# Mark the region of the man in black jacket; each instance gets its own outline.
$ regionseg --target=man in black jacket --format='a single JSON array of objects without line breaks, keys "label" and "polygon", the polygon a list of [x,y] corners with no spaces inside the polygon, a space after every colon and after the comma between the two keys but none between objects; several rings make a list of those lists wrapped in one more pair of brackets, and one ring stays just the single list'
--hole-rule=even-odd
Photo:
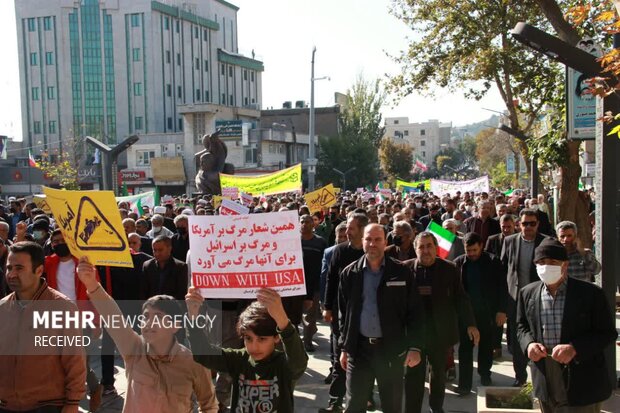
[{"label": "man in black jacket", "polygon": [[533,363],[532,368],[533,394],[540,400],[542,412],[599,412],[602,402],[610,397],[612,389],[607,369],[604,352],[616,339],[615,319],[602,290],[596,285],[568,277],[568,255],[558,240],[547,238],[536,248],[535,255],[536,270],[541,280],[524,287],[519,294],[517,321],[519,345]]},{"label": "man in black jacket", "polygon": [[409,268],[391,257],[384,257],[386,242],[384,228],[377,224],[370,224],[364,230],[363,247],[365,255],[347,267],[341,274],[339,290],[340,327],[341,365],[346,370],[347,412],[366,412],[369,390],[377,380],[383,410],[387,412],[400,412],[402,408],[402,374],[404,366],[414,367],[420,363],[420,349],[423,344],[423,311]]},{"label": "man in black jacket", "polygon": [[508,308],[508,324],[509,348],[513,357],[513,366],[515,373],[515,379],[514,386],[521,386],[527,382],[527,358],[520,350],[516,335],[516,305],[519,290],[529,284],[538,280],[535,266],[533,262],[535,248],[546,238],[538,232],[538,219],[535,211],[528,209],[523,209],[520,213],[521,232],[507,237],[504,240],[500,259],[507,269],[507,285],[510,297]]},{"label": "man in black jacket", "polygon": [[[454,262],[460,272],[464,289],[468,294],[470,298],[480,336],[478,352],[478,369],[481,385],[486,386],[491,385],[491,371],[493,356],[493,341],[495,326],[502,326],[506,321],[506,311],[508,296],[505,270],[499,259],[483,251],[482,237],[475,233],[467,233],[464,238],[466,254],[457,257]],[[458,394],[463,395],[470,394],[472,387],[473,361],[473,346],[468,337],[465,326],[460,326],[459,365],[459,381]]]},{"label": "man in black jacket", "polygon": [[188,272],[186,263],[175,259],[172,255],[172,246],[171,239],[164,235],[160,235],[153,240],[153,258],[147,261],[143,265],[143,276],[141,284],[141,299],[147,299],[155,295],[163,294],[172,296],[179,300],[183,300],[187,291],[188,279]]},{"label": "man in black jacket", "polygon": [[501,253],[503,242],[506,237],[515,233],[515,217],[510,214],[503,214],[499,219],[501,233],[490,236],[487,240],[484,250],[489,253],[499,258]]},{"label": "man in black jacket", "polygon": [[443,403],[445,394],[446,368],[448,349],[459,341],[458,317],[466,327],[468,338],[478,345],[479,335],[469,299],[463,288],[458,271],[453,263],[437,257],[437,240],[433,234],[425,231],[419,234],[415,241],[415,245],[417,258],[403,263],[409,266],[414,276],[418,292],[422,299],[425,316],[425,343],[422,354],[422,362],[415,368],[407,369],[405,384],[406,394],[406,412],[416,413],[421,411],[424,394],[424,384],[427,361],[431,364],[430,389],[429,403],[432,413],[443,413]]},{"label": "man in black jacket", "polygon": [[362,240],[365,226],[369,223],[366,215],[355,213],[347,219],[346,234],[349,241],[337,245],[333,252],[326,279],[326,288],[324,304],[325,309],[323,313],[325,321],[330,323],[331,333],[330,342],[332,346],[331,352],[332,370],[332,378],[329,391],[329,404],[327,408],[320,409],[319,413],[341,412],[343,399],[345,395],[345,385],[346,375],[340,364],[340,349],[338,345],[340,334],[338,320],[338,292],[340,281],[340,275],[343,269],[364,255]]}]

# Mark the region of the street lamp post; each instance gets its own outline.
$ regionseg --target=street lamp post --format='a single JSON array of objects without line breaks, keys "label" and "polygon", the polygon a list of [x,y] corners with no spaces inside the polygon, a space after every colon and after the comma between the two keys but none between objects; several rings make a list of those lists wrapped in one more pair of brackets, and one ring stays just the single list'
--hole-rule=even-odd
[{"label": "street lamp post", "polygon": [[315,153],[314,134],[315,136],[315,119],[314,96],[314,82],[317,80],[329,79],[329,77],[314,78],[314,62],[316,50],[316,46],[314,46],[312,51],[311,70],[311,92],[309,116],[309,156],[307,160],[308,170],[308,184],[309,190],[314,190],[317,160]]},{"label": "street lamp post", "polygon": [[346,175],[356,169],[356,167],[353,167],[347,170],[348,171],[343,172],[336,168],[331,168],[341,176],[343,181],[342,190],[345,191],[346,191]]}]

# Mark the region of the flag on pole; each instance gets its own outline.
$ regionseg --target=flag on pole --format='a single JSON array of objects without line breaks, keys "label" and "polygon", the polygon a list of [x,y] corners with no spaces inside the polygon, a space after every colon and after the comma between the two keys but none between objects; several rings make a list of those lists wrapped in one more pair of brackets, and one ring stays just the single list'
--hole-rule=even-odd
[{"label": "flag on pole", "polygon": [[30,149],[29,151],[29,166],[31,167],[40,168],[40,166],[38,162],[37,163],[31,151]]},{"label": "flag on pole", "polygon": [[426,230],[430,232],[436,237],[438,244],[437,255],[441,258],[445,259],[449,254],[452,245],[456,237],[456,235],[441,226],[433,221],[432,220]]},{"label": "flag on pole", "polygon": [[420,158],[416,157],[415,167],[416,167],[422,170],[423,171],[427,171],[428,169],[427,165],[423,162]]}]

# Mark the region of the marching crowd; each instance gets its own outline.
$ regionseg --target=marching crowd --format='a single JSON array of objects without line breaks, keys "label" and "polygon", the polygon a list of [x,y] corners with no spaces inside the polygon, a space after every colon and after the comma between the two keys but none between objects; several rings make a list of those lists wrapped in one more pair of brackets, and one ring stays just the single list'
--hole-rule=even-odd
[{"label": "marching crowd", "polygon": [[[455,348],[458,343],[458,394],[465,397],[474,389],[473,356],[477,347],[477,372],[481,386],[493,386],[492,360],[501,355],[504,332],[513,361],[515,387],[528,382],[527,365],[531,366],[533,390],[544,412],[598,412],[612,390],[603,352],[617,337],[615,321],[601,289],[593,282],[602,268],[591,250],[582,248],[576,224],[566,221],[553,224],[545,195],[530,198],[524,190],[510,194],[461,192],[440,197],[427,192],[393,193],[390,199],[346,191],[340,194],[335,205],[312,213],[300,193],[253,199],[251,214],[295,210],[299,215],[306,295],[282,298],[273,289],[260,289],[256,301],[220,299],[221,318],[217,331],[153,326],[153,319],[185,313],[193,318],[211,306],[191,284],[188,215],[218,215],[211,196],[177,197],[167,205],[135,210],[126,201],[118,204],[134,268],[93,266],[85,257],[73,257],[53,216],[25,199],[10,198],[0,209],[0,326],[0,412],[75,412],[87,392],[91,412],[97,410],[103,395],[115,395],[114,351],[123,357],[128,383],[124,412],[188,412],[197,407],[202,412],[294,412],[294,385],[305,371],[320,319],[330,324],[331,367],[324,380],[329,386],[329,399],[319,412],[363,412],[374,409],[373,386],[377,384],[383,412],[421,412],[428,369],[430,411],[442,413],[447,380],[455,378]],[[37,355],[20,354],[17,347],[29,336],[29,305],[36,300],[60,300],[107,315],[125,313],[144,314],[149,322],[141,331],[125,328],[84,331],[85,335],[100,339],[101,377],[97,377],[84,353]]]}]

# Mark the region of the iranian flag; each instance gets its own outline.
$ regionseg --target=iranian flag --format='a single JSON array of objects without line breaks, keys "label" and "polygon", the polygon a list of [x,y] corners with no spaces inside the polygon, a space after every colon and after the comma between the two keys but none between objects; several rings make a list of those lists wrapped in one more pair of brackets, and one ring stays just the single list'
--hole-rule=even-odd
[{"label": "iranian flag", "polygon": [[36,168],[40,168],[40,166],[38,162],[37,163],[33,155],[31,150],[29,150],[29,166],[32,167]]},{"label": "iranian flag", "polygon": [[449,231],[444,228],[433,221],[432,220],[427,229],[427,231],[431,232],[436,238],[438,242],[438,246],[437,253],[439,257],[444,259],[448,256],[453,242],[456,237],[456,235]]},{"label": "iranian flag", "polygon": [[419,158],[416,157],[415,166],[423,171],[427,171],[428,169],[427,165]]}]

